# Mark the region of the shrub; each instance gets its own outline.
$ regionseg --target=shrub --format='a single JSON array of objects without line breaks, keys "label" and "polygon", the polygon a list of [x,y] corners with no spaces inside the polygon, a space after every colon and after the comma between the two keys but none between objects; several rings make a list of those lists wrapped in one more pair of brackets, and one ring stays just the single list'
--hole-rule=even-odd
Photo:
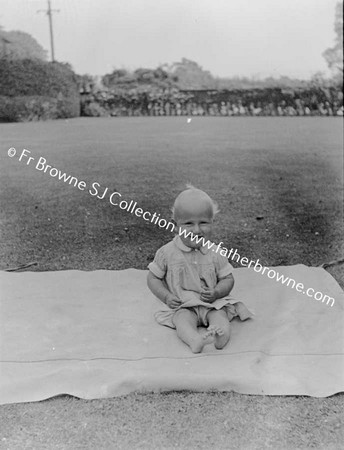
[{"label": "shrub", "polygon": [[8,97],[0,96],[0,120],[7,122],[15,122],[28,121],[52,119],[58,118],[57,100],[52,98],[35,96],[13,97]]},{"label": "shrub", "polygon": [[81,105],[81,114],[82,116],[95,117],[103,117],[109,115],[109,114],[104,107],[93,101],[89,102],[82,102]]},{"label": "shrub", "polygon": [[75,117],[80,116],[80,100],[76,76],[72,70],[67,64],[55,63],[50,63],[42,61],[26,59],[20,60],[10,60],[2,59],[0,66],[0,120],[5,121],[43,120],[48,119]]}]

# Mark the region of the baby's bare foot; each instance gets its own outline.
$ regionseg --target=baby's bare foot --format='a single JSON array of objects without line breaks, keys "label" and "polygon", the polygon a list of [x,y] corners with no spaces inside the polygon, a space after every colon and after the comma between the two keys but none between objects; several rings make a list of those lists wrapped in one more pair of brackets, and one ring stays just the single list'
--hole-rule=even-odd
[{"label": "baby's bare foot", "polygon": [[207,328],[207,332],[205,333],[204,338],[208,337],[209,336],[214,336],[218,335],[220,336],[224,334],[224,332],[221,327],[216,326],[212,325]]},{"label": "baby's bare foot", "polygon": [[189,345],[193,353],[198,353],[202,352],[204,346],[208,343],[206,338],[202,338],[200,335],[199,338],[195,338]]},{"label": "baby's bare foot", "polygon": [[224,331],[221,327],[212,325],[213,326],[209,326],[207,330],[208,330],[206,334],[214,337],[214,344],[217,349],[221,349],[226,345],[229,340],[230,335]]}]

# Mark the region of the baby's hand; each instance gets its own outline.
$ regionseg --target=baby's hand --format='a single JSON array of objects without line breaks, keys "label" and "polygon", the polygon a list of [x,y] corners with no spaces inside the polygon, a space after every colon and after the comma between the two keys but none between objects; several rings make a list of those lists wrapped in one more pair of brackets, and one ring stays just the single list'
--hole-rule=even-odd
[{"label": "baby's hand", "polygon": [[201,292],[201,300],[208,303],[212,303],[217,299],[217,295],[215,289],[204,287]]},{"label": "baby's hand", "polygon": [[169,295],[168,295],[166,299],[166,303],[169,307],[173,309],[179,307],[181,303],[181,300],[176,297],[175,295],[171,294]]}]

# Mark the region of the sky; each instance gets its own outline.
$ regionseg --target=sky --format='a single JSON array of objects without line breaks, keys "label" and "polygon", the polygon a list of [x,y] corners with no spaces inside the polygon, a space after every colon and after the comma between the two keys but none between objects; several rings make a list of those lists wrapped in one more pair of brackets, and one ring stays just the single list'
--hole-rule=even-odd
[{"label": "sky", "polygon": [[[261,78],[268,76],[278,77],[282,75],[306,79],[318,71],[329,74],[326,63],[322,55],[323,51],[334,44],[334,17],[336,0],[51,0],[52,8],[60,11],[53,14],[53,24],[56,60],[70,63],[75,71],[80,74],[103,75],[117,68],[135,69],[139,67],[154,68],[162,64],[180,61],[183,57],[195,61],[216,76],[224,77],[243,76]],[[0,0],[0,23],[6,31],[19,30],[31,34],[50,54],[50,40],[48,16],[43,11],[47,9],[47,0]]]}]

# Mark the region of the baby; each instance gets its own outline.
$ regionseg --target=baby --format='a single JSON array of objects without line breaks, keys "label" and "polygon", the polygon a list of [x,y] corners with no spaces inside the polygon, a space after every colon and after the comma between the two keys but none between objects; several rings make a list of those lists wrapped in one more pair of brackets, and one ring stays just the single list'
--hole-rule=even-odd
[{"label": "baby", "polygon": [[[178,337],[191,348],[193,353],[200,353],[205,345],[212,341],[217,349],[222,349],[228,342],[230,338],[230,321],[237,315],[242,320],[249,318],[251,314],[243,303],[235,301],[229,294],[234,287],[233,268],[226,258],[218,253],[207,245],[207,240],[210,245],[214,218],[218,211],[217,204],[203,191],[187,185],[188,188],[179,194],[174,203],[172,210],[177,233],[173,240],[158,250],[153,261],[148,266],[149,271],[147,280],[148,286],[154,295],[169,306],[170,310],[157,312],[155,316],[159,323],[176,329]],[[207,327],[207,332],[202,336],[198,331],[199,326]],[[200,239],[191,239],[196,236]]]}]

